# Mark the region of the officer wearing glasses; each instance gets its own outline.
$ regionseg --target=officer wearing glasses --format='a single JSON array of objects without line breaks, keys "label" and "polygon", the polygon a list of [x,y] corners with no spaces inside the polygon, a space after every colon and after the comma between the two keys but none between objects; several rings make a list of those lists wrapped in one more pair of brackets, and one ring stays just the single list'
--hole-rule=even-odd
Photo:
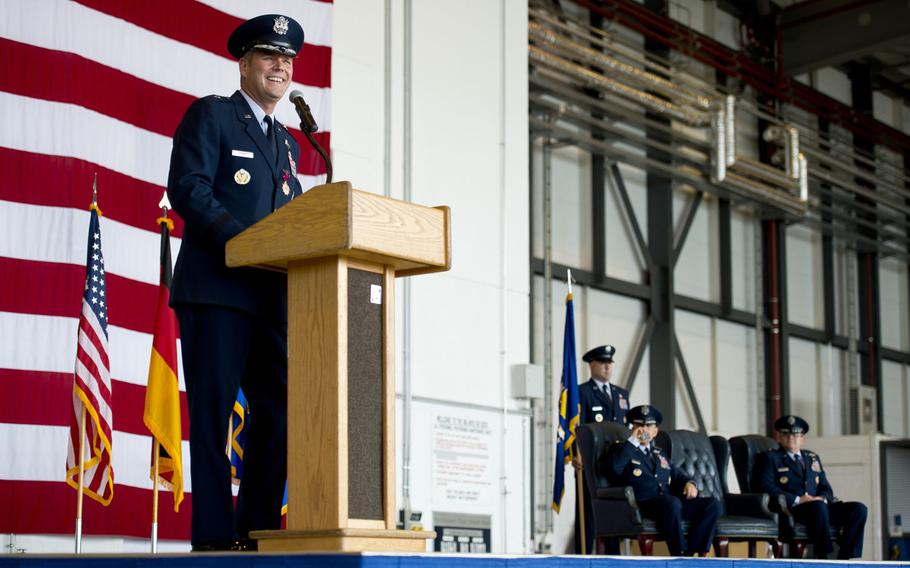
[{"label": "officer wearing glasses", "polygon": [[828,481],[819,456],[813,452],[802,449],[810,425],[800,416],[787,415],[780,418],[774,424],[781,447],[758,457],[755,465],[760,485],[760,490],[771,495],[773,503],[781,496],[797,521],[806,525],[816,558],[826,559],[833,550],[830,534],[831,525],[842,526],[843,530],[838,541],[838,559],[848,559],[862,556],[864,526],[867,518],[867,507],[861,503],[840,501],[836,498]]}]

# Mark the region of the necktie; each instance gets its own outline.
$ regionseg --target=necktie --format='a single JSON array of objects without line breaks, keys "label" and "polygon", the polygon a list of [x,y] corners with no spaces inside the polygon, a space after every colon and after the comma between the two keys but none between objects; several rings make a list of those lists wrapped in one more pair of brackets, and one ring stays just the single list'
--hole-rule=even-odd
[{"label": "necktie", "polygon": [[272,119],[270,116],[266,116],[264,119],[267,125],[267,130],[266,135],[273,153],[274,162],[277,164],[278,150],[277,145],[277,141],[274,128]]},{"label": "necktie", "polygon": [[641,449],[645,456],[647,462],[651,465],[652,469],[656,469],[656,465],[653,454],[647,446],[641,446]]},{"label": "necktie", "polygon": [[612,402],[611,391],[610,393],[609,385],[605,384],[604,384],[602,388],[602,390],[608,401]]}]

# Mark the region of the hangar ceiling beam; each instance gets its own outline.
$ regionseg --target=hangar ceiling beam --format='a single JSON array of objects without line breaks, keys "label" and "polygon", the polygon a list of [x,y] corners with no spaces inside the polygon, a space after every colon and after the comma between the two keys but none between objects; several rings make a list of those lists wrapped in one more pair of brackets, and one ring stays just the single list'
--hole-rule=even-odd
[{"label": "hangar ceiling beam", "polygon": [[793,5],[781,12],[779,21],[780,43],[780,54],[785,71],[789,76],[803,73],[823,67],[837,65],[885,48],[892,44],[910,39],[910,5],[904,0],[854,1],[834,0],[817,0]]}]

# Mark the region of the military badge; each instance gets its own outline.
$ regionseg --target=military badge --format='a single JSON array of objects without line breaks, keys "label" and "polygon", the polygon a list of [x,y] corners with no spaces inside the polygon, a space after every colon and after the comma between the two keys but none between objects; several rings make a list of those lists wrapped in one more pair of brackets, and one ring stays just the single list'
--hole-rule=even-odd
[{"label": "military badge", "polygon": [[285,196],[289,196],[291,191],[288,182],[289,177],[289,172],[286,170],[282,170],[282,177],[283,181],[282,186],[282,191]]},{"label": "military badge", "polygon": [[813,460],[812,463],[811,468],[813,472],[819,473],[821,472],[821,468],[820,464],[817,460]]},{"label": "military badge", "polygon": [[248,184],[251,179],[250,173],[244,169],[241,168],[235,172],[234,177],[235,182],[239,185],[244,185]]},{"label": "military badge", "polygon": [[815,482],[817,486],[818,485],[820,481],[820,476],[816,476],[815,478]]},{"label": "military badge", "polygon": [[789,480],[787,476],[783,476],[779,478],[779,483],[783,485],[785,485],[787,484]]},{"label": "military badge", "polygon": [[620,394],[618,399],[619,407],[624,410],[628,410],[628,401],[621,395]]},{"label": "military badge", "polygon": [[670,469],[670,465],[665,457],[661,455],[659,458],[661,467],[665,469]]},{"label": "military badge", "polygon": [[595,422],[599,422],[597,423],[603,422],[604,419],[602,414],[596,414],[595,417]]},{"label": "military badge", "polygon": [[275,17],[274,22],[273,31],[279,35],[286,35],[288,31],[289,27],[289,21],[285,16],[280,16],[276,18]]},{"label": "military badge", "polygon": [[290,145],[287,139],[285,139],[285,143],[287,148],[288,154],[288,158],[291,170],[291,175],[295,177],[297,176],[297,167],[295,162],[293,159]]},{"label": "military badge", "polygon": [[636,477],[640,477],[642,474],[642,470],[638,468],[635,468],[632,473]]}]

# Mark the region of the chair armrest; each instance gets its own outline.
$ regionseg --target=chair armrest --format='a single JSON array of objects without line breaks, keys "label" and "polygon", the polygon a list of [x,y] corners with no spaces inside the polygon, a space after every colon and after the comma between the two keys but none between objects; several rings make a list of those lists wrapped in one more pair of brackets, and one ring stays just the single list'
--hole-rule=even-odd
[{"label": "chair armrest", "polygon": [[769,509],[770,496],[766,493],[746,493],[742,494],[727,494],[725,497],[725,503],[727,515],[754,517],[771,519],[775,519],[775,514]]},{"label": "chair armrest", "polygon": [[785,495],[778,495],[776,502],[776,509],[780,511],[778,518],[779,531],[781,540],[785,542],[792,541],[795,535],[796,522],[790,509],[790,504]]},{"label": "chair armrest", "polygon": [[596,499],[600,500],[615,501],[625,501],[631,508],[636,509],[638,508],[635,500],[633,488],[626,486],[624,487],[612,487],[600,488],[597,490]]},{"label": "chair armrest", "polygon": [[600,537],[630,537],[639,534],[642,530],[642,517],[631,487],[606,487],[598,489],[592,503],[596,535]]}]

